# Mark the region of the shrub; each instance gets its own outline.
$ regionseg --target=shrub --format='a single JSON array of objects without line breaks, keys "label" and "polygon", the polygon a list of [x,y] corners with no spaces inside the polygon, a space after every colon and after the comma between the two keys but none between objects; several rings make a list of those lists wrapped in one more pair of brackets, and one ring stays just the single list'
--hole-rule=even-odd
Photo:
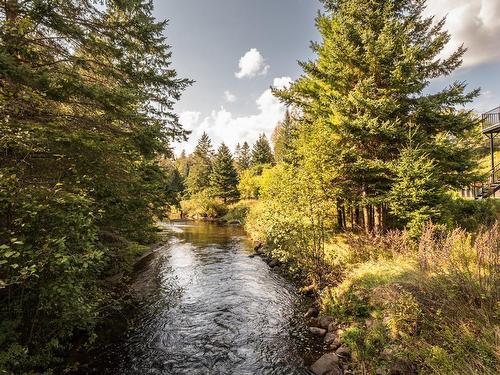
[{"label": "shrub", "polygon": [[212,219],[221,217],[225,215],[227,211],[226,206],[220,202],[220,200],[211,197],[210,193],[208,191],[204,191],[195,194],[189,199],[180,202],[182,213],[188,217],[195,218],[195,219],[208,218]]}]

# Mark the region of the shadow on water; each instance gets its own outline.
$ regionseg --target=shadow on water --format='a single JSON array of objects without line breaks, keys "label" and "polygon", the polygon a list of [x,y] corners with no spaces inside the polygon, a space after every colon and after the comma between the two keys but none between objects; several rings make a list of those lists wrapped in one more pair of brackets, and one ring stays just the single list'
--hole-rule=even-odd
[{"label": "shadow on water", "polygon": [[261,259],[247,257],[252,247],[241,228],[199,223],[177,223],[165,226],[165,235],[170,237],[169,243],[141,262],[137,271],[133,288],[140,299],[140,304],[130,330],[114,343],[100,350],[86,370],[86,374],[239,374],[243,375],[266,374],[307,374],[306,364],[315,351],[315,342],[308,334],[301,318],[305,305],[291,283],[271,270]]}]

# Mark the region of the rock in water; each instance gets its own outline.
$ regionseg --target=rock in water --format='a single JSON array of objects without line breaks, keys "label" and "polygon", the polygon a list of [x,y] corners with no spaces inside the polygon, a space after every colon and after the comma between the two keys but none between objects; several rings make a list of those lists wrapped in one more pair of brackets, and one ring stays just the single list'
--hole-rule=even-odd
[{"label": "rock in water", "polygon": [[311,366],[311,370],[315,375],[336,374],[341,374],[341,370],[339,364],[339,360],[338,356],[334,353],[327,353],[321,357]]},{"label": "rock in water", "polygon": [[313,317],[317,317],[319,314],[319,310],[316,308],[314,307],[310,307],[306,313],[305,313],[304,317],[306,318]]},{"label": "rock in water", "polygon": [[321,336],[325,336],[326,332],[326,330],[321,328],[315,327],[309,327],[310,332],[314,334],[323,337]]}]

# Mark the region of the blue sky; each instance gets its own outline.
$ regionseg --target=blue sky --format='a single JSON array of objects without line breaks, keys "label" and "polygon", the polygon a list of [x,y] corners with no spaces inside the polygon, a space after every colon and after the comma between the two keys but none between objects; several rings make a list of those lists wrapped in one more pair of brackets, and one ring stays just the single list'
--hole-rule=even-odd
[{"label": "blue sky", "polygon": [[[272,85],[283,85],[300,76],[301,70],[296,61],[315,58],[309,47],[311,40],[320,40],[313,20],[321,6],[318,0],[155,0],[155,17],[170,20],[166,33],[173,52],[173,65],[181,77],[189,77],[197,82],[186,91],[176,108],[185,127],[193,132],[189,141],[176,147],[177,152],[185,148],[190,153],[203,130],[209,134],[215,145],[225,141],[232,148],[238,142],[254,142],[259,133],[271,134],[276,122],[283,116],[284,108],[271,94],[268,88]],[[470,88],[481,87],[482,94],[471,107],[479,112],[500,105],[500,0],[428,0],[428,13],[442,17],[447,15],[447,28],[453,36],[447,53],[463,43],[469,48],[463,67],[450,77],[434,81],[429,89],[436,90],[456,80],[467,81]]]}]

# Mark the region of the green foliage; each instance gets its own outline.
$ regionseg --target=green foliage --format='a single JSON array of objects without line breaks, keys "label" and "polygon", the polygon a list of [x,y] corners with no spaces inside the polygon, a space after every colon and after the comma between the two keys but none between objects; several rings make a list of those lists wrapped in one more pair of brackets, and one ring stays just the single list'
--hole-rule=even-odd
[{"label": "green foliage", "polygon": [[251,155],[251,165],[256,166],[264,164],[274,164],[274,157],[268,140],[265,134],[261,134],[256,142],[253,147]]},{"label": "green foliage", "polygon": [[497,199],[468,200],[460,198],[447,201],[446,210],[446,222],[449,227],[459,227],[471,232],[478,231],[483,226],[492,226],[500,217],[500,203]]},{"label": "green foliage", "polygon": [[222,219],[231,222],[238,222],[241,224],[245,224],[248,215],[252,206],[256,204],[256,201],[252,200],[243,200],[232,204],[227,207],[227,212]]},{"label": "green foliage", "polygon": [[210,193],[215,197],[222,198],[225,203],[229,199],[233,199],[239,196],[239,193],[237,189],[238,179],[238,175],[234,167],[233,159],[229,149],[224,143],[222,143],[213,159],[210,177]]},{"label": "green foliage", "polygon": [[[498,280],[499,228],[498,224],[483,230],[473,236],[461,230],[447,231],[432,225],[426,227],[415,251],[413,245],[405,246],[408,250],[395,254],[392,248],[378,251],[386,256],[355,264],[341,283],[322,292],[322,305],[324,310],[340,319],[341,325],[346,326],[341,340],[352,348],[355,364],[369,372],[379,368],[391,369],[396,363],[406,371],[434,374],[493,374],[497,372],[499,364],[496,352],[495,327],[498,323]],[[386,247],[392,243],[391,239],[378,242],[377,246]]]},{"label": "green foliage", "polygon": [[[334,226],[332,222],[333,212],[336,207],[325,197],[324,192],[320,184],[314,184],[307,170],[299,169],[283,164],[279,164],[271,169],[264,170],[261,179],[261,196],[259,202],[252,208],[247,220],[246,228],[254,238],[265,241],[271,246],[274,255],[284,261],[291,262],[309,274],[311,278],[316,280],[322,276],[325,240],[329,230]],[[305,191],[299,187],[309,181],[309,189]]]},{"label": "green foliage", "polygon": [[263,166],[257,166],[244,170],[241,174],[239,179],[238,190],[242,198],[245,199],[256,199],[260,196],[261,180],[261,175],[263,171]]},{"label": "green foliage", "polygon": [[[324,141],[329,143],[336,154],[325,165],[317,164],[316,169],[326,168],[338,173],[335,183],[342,193],[341,200],[351,205],[383,207],[390,203],[390,193],[395,184],[393,167],[403,155],[404,150],[411,144],[419,145],[423,157],[433,164],[433,175],[441,190],[460,188],[476,179],[474,150],[477,138],[477,120],[470,112],[458,110],[457,107],[469,102],[477,95],[477,91],[467,92],[465,83],[456,83],[437,93],[429,93],[424,90],[432,79],[449,75],[460,66],[465,49],[461,47],[445,59],[439,58],[449,39],[442,20],[433,26],[432,19],[424,17],[425,2],[420,1],[346,0],[342,1],[327,1],[327,12],[318,16],[317,23],[323,42],[313,44],[316,60],[303,63],[304,75],[287,89],[275,90],[275,94],[288,104],[297,108],[305,125],[302,131],[318,128],[330,128],[332,135],[326,134]],[[371,222],[365,223],[367,231],[377,225],[384,227],[382,214],[378,223]],[[429,216],[425,209],[418,217]]]},{"label": "green foliage", "polygon": [[187,191],[192,195],[199,193],[210,187],[210,177],[212,166],[212,159],[213,153],[211,141],[207,134],[204,132],[199,140],[192,157],[192,159],[189,170],[189,174],[187,178]]},{"label": "green foliage", "polygon": [[235,153],[235,165],[237,170],[240,174],[244,172],[246,170],[250,168],[251,164],[251,154],[250,147],[246,141],[245,141],[241,147],[238,143]]},{"label": "green foliage", "polygon": [[437,179],[435,164],[429,159],[428,155],[424,154],[418,149],[407,148],[402,151],[399,159],[396,163],[394,169],[395,178],[388,198],[390,211],[410,232],[415,238],[419,236],[422,228],[428,221],[438,222],[441,214],[445,196],[441,182]]},{"label": "green foliage", "polygon": [[180,203],[183,214],[188,217],[196,219],[208,218],[210,219],[219,218],[225,215],[227,211],[227,207],[218,200],[213,197],[208,190],[192,195],[189,199],[184,200]]},{"label": "green foliage", "polygon": [[276,127],[273,133],[274,157],[277,162],[284,162],[291,163],[295,160],[296,151],[294,142],[296,141],[298,134],[298,123],[293,119],[289,110],[287,110],[285,117]]},{"label": "green foliage", "polygon": [[0,372],[27,373],[48,371],[63,372],[64,366],[60,356],[65,354],[76,335],[82,343],[94,340],[94,328],[104,316],[110,302],[110,293],[99,280],[113,270],[123,271],[115,265],[128,263],[125,242],[120,246],[106,242],[107,237],[121,237],[142,242],[153,240],[156,232],[155,221],[165,213],[167,207],[178,200],[178,176],[160,161],[171,156],[170,142],[185,139],[186,134],[173,111],[173,105],[190,81],[178,78],[171,67],[171,53],[163,35],[166,23],[154,21],[151,2],[130,0],[106,3],[105,9],[97,8],[92,1],[25,1],[11,0],[0,7],[0,160]]}]

